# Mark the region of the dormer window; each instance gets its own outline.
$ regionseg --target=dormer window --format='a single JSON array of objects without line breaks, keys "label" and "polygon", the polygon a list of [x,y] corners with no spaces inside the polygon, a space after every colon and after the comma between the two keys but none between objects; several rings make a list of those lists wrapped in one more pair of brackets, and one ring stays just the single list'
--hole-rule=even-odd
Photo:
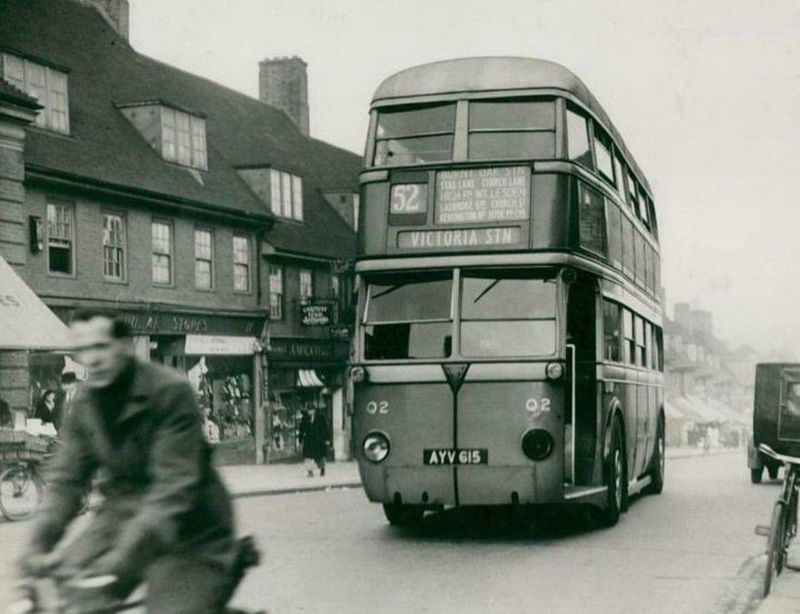
[{"label": "dormer window", "polygon": [[275,169],[271,169],[270,177],[271,189],[271,209],[274,214],[281,217],[303,221],[303,207],[302,178],[298,176],[282,171]]},{"label": "dormer window", "polygon": [[51,67],[5,52],[0,55],[2,62],[2,74],[4,79],[18,89],[33,97],[44,107],[35,120],[35,125],[60,133],[69,134],[68,82],[66,73]]},{"label": "dormer window", "polygon": [[145,101],[143,102],[117,104],[117,108],[133,125],[148,142],[165,160],[193,169],[208,170],[205,119],[198,114],[179,109],[171,104],[160,101]]},{"label": "dormer window", "polygon": [[162,106],[161,111],[162,154],[164,159],[183,165],[207,171],[206,129],[204,118],[168,107]]}]

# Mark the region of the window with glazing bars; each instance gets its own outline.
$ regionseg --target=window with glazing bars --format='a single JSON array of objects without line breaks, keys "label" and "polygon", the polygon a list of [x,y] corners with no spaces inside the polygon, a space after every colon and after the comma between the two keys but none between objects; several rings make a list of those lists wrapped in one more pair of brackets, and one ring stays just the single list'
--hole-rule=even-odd
[{"label": "window with glazing bars", "polygon": [[234,290],[242,292],[250,292],[250,242],[248,237],[236,235],[233,238],[233,274]]},{"label": "window with glazing bars", "polygon": [[35,124],[41,127],[63,133],[69,133],[68,81],[66,73],[8,53],[1,53],[0,57],[3,66],[2,75],[5,80],[17,88],[33,97],[44,107],[36,117]]},{"label": "window with glazing bars", "polygon": [[310,270],[304,269],[299,271],[299,281],[300,291],[299,293],[301,298],[312,298],[314,293],[313,290],[313,272]]},{"label": "window with glazing bars", "polygon": [[103,273],[105,278],[118,281],[124,281],[126,264],[125,251],[126,247],[125,220],[121,214],[103,214]]},{"label": "window with glazing bars", "polygon": [[167,222],[160,222],[154,221],[152,224],[152,269],[153,283],[168,285],[172,283],[172,226]]},{"label": "window with glazing bars", "polygon": [[210,290],[213,288],[213,234],[211,230],[207,229],[195,229],[195,287],[199,289]]},{"label": "window with glazing bars", "polygon": [[275,266],[270,266],[269,271],[269,290],[270,312],[270,319],[275,320],[281,320],[283,317],[283,297],[284,293],[283,284],[283,271],[281,267]]},{"label": "window with glazing bars", "polygon": [[73,275],[73,270],[75,230],[74,225],[74,207],[70,204],[48,203],[47,208],[48,263],[48,269],[50,273]]}]

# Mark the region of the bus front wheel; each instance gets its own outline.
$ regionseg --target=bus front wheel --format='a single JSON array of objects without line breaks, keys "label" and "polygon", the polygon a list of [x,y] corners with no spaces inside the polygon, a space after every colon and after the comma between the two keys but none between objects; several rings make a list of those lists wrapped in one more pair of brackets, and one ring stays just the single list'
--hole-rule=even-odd
[{"label": "bus front wheel", "polygon": [[394,526],[408,526],[420,523],[422,520],[424,512],[424,508],[420,506],[399,504],[383,504],[384,514],[389,523]]}]

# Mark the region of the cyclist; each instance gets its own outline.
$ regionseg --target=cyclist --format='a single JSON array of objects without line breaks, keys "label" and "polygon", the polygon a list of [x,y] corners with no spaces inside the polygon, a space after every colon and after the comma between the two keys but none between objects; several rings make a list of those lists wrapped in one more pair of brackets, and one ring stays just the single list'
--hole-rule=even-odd
[{"label": "cyclist", "polygon": [[[211,451],[201,428],[201,417],[189,382],[174,370],[135,359],[130,327],[112,314],[95,310],[77,312],[71,324],[76,360],[87,367],[88,377],[75,394],[73,410],[63,426],[63,441],[54,458],[44,507],[35,522],[31,547],[19,564],[25,575],[49,572],[57,564],[62,570],[80,570],[80,575],[113,579],[104,590],[109,606],[126,596],[140,583],[147,583],[147,611],[162,613],[220,613],[234,591],[237,545],[230,497],[211,463]],[[54,555],[53,551],[79,509],[81,498],[96,471],[103,471],[101,490],[105,498],[84,534]]]}]

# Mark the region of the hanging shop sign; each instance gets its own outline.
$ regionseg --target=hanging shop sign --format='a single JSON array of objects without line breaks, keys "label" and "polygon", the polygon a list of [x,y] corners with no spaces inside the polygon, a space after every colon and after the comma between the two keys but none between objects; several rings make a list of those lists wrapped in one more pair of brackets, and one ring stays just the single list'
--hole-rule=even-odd
[{"label": "hanging shop sign", "polygon": [[333,324],[333,304],[328,302],[315,302],[300,305],[301,313],[301,324],[308,327],[327,326]]}]

